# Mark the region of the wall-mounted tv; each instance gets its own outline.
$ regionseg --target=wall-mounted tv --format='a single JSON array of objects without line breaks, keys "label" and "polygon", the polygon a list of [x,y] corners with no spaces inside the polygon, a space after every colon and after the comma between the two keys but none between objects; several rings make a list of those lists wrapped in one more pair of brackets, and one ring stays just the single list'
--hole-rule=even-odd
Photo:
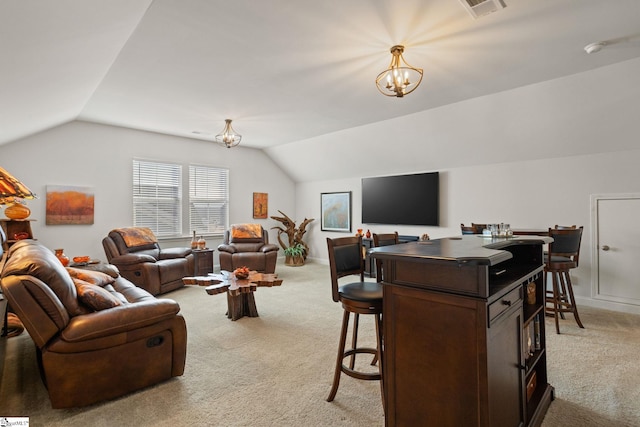
[{"label": "wall-mounted tv", "polygon": [[417,225],[439,226],[439,172],[434,172],[406,175],[362,178],[362,224]]}]

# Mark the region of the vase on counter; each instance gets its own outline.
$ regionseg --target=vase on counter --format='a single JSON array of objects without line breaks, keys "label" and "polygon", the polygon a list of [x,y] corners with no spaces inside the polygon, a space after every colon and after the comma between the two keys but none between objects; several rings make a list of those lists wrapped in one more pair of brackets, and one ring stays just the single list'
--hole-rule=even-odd
[{"label": "vase on counter", "polygon": [[196,236],[196,232],[194,229],[193,234],[193,236],[191,242],[191,249],[194,250],[198,249],[198,240]]},{"label": "vase on counter", "polygon": [[61,249],[55,249],[54,251],[55,255],[62,264],[64,267],[68,266],[70,260],[68,256],[65,255],[64,250],[60,248]]},{"label": "vase on counter", "polygon": [[369,229],[368,229],[365,236],[367,238],[371,238],[371,233]]},{"label": "vase on counter", "polygon": [[206,241],[202,235],[198,240],[197,243],[197,248],[198,250],[202,250],[206,249]]}]

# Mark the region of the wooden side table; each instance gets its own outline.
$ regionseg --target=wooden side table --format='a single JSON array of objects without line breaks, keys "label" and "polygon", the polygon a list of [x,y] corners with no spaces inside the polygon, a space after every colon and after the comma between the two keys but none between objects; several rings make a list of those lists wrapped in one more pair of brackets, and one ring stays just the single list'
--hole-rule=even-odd
[{"label": "wooden side table", "polygon": [[[9,219],[0,219],[0,225],[5,232],[7,241],[5,243],[6,247],[4,248],[7,249],[12,245],[18,241],[25,238],[29,239],[33,239],[33,234],[31,228],[31,222],[36,220],[28,219],[15,220]],[[22,235],[17,239],[17,235]]]},{"label": "wooden side table", "polygon": [[214,249],[200,249],[191,251],[194,255],[194,276],[205,276],[210,273],[213,273],[214,269],[213,256]]}]

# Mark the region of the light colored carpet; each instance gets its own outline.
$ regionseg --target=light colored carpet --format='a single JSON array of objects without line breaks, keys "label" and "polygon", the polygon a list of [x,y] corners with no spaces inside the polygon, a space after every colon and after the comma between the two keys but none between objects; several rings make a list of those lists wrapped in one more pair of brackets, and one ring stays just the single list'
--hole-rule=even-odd
[{"label": "light colored carpet", "polygon": [[640,316],[596,309],[588,307],[578,307],[585,329],[580,329],[570,314],[560,325],[561,335],[556,334],[552,318],[546,320],[548,357],[548,371],[549,381],[555,388],[555,398],[545,418],[544,427],[557,426],[598,427],[640,427]]},{"label": "light colored carpet", "polygon": [[[325,401],[330,389],[342,313],[340,305],[331,301],[328,265],[309,263],[302,267],[289,267],[279,264],[276,270],[285,281],[281,287],[259,288],[255,295],[260,318],[244,318],[234,322],[226,319],[226,297],[222,294],[209,297],[201,287],[189,286],[164,296],[179,301],[188,327],[188,348],[186,370],[183,376],[113,401],[73,410],[52,410],[37,371],[33,344],[27,334],[2,340],[0,349],[5,355],[2,379],[0,383],[0,416],[28,416],[33,426],[101,426],[124,425],[154,426],[199,425],[216,426],[383,426],[384,422],[378,382],[366,382],[343,376],[335,401],[331,403]],[[637,360],[640,353],[640,317],[584,307],[581,313],[586,329],[580,330],[570,318],[561,323],[563,335],[555,335],[552,323],[547,323],[549,378],[556,391],[556,397],[543,423],[543,427],[640,426],[640,365]],[[362,321],[362,341],[374,346],[373,321],[365,316]]]}]

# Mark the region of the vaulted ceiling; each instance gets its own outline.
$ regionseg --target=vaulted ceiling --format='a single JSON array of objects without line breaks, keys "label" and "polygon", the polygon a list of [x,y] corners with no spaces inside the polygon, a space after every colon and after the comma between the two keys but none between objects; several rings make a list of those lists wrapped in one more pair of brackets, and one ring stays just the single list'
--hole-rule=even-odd
[{"label": "vaulted ceiling", "polygon": [[[262,149],[427,110],[452,103],[594,69],[640,56],[640,0],[504,0],[507,7],[474,20],[459,0],[236,0],[232,1],[210,0],[0,0],[0,143],[6,143],[76,119],[210,141],[223,127],[225,118],[233,119],[235,129],[243,135],[242,145]],[[384,97],[376,90],[374,78],[390,64],[389,48],[396,44],[405,44],[405,58],[410,64],[425,69],[423,83],[413,94],[401,99]],[[587,54],[583,48],[594,41],[608,44],[599,54]]]}]

